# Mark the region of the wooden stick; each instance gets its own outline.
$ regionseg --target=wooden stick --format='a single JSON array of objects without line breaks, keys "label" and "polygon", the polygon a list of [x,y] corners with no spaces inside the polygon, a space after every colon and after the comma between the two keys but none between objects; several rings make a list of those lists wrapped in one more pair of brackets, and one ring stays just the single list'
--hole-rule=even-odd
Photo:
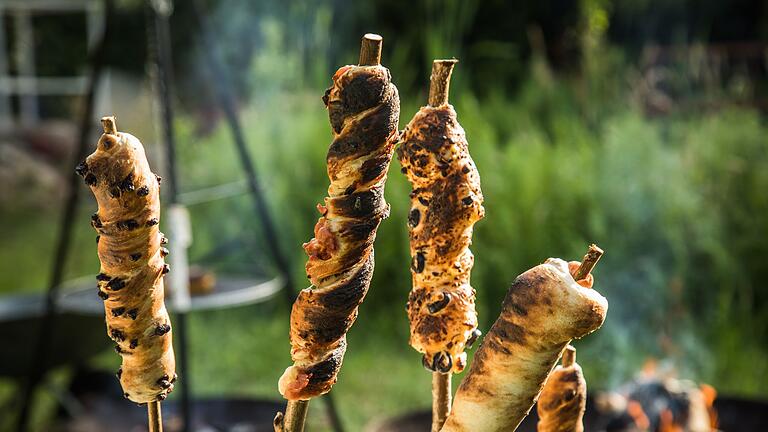
[{"label": "wooden stick", "polygon": [[103,128],[104,133],[109,134],[117,134],[116,121],[116,116],[106,116],[101,118],[101,121]]},{"label": "wooden stick", "polygon": [[[299,400],[297,401],[288,401],[284,415],[278,412],[273,421],[273,425],[275,432],[303,432],[306,418],[308,412],[309,400]],[[380,35],[369,33],[364,35],[361,42],[361,46],[359,62],[359,66],[375,66],[380,65],[383,39]]]},{"label": "wooden stick", "polygon": [[363,36],[361,47],[359,62],[359,66],[375,66],[380,65],[383,39],[380,35],[369,33]]},{"label": "wooden stick", "polygon": [[450,412],[452,398],[451,389],[452,373],[448,373],[432,372],[432,423],[431,432],[439,432],[446,420]]},{"label": "wooden stick", "polygon": [[[439,432],[446,420],[450,412],[452,397],[452,390],[451,385],[452,377],[452,373],[432,372],[432,421],[431,432]],[[433,107],[437,107],[442,106],[448,103],[450,81],[453,69],[458,60],[454,59],[445,59],[441,60],[434,60],[430,80],[430,89],[428,99],[428,104]]]},{"label": "wooden stick", "polygon": [[148,408],[148,420],[149,432],[163,432],[162,421],[162,417],[160,401],[152,401],[147,404]]},{"label": "wooden stick", "polygon": [[591,244],[579,267],[577,269],[573,274],[574,280],[578,281],[586,278],[590,273],[595,266],[603,254],[605,252],[595,244]]},{"label": "wooden stick", "polygon": [[274,432],[303,432],[307,414],[308,412],[309,400],[299,400],[295,401],[288,401],[284,416],[282,412],[278,412],[273,422]]},{"label": "wooden stick", "polygon": [[564,350],[562,357],[562,363],[561,361],[563,367],[567,367],[571,366],[575,363],[576,353],[576,348],[569,344]]},{"label": "wooden stick", "polygon": [[431,107],[438,107],[448,103],[449,89],[450,81],[453,69],[458,60],[456,59],[433,60],[432,72],[430,79],[430,88],[428,102]]}]

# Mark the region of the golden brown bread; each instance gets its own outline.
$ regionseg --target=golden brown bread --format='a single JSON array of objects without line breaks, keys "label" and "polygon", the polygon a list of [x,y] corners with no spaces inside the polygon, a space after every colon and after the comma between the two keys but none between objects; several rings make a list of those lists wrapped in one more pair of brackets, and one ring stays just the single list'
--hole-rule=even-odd
[{"label": "golden brown bread", "polygon": [[470,284],[470,275],[474,258],[469,248],[474,224],[484,216],[483,199],[478,171],[470,156],[465,134],[451,105],[445,104],[438,107],[426,106],[421,108],[408,125],[402,137],[397,154],[403,171],[412,185],[411,206],[408,219],[413,286],[407,307],[411,328],[410,345],[423,354],[423,364],[430,370],[442,372],[461,372],[466,364],[465,347],[479,337],[475,307],[475,291]]},{"label": "golden brown bread", "polygon": [[159,177],[152,173],[140,141],[132,135],[115,131],[114,117],[105,117],[102,121],[106,130],[99,140],[96,151],[77,167],[77,171],[91,188],[98,204],[98,211],[93,215],[91,223],[98,234],[97,245],[101,268],[98,278],[98,294],[104,301],[108,336],[116,342],[115,350],[122,356],[122,365],[117,374],[126,397],[135,402],[142,403],[165,399],[172,390],[176,379],[170,320],[164,304],[163,275],[169,271],[163,257],[168,251],[160,245],[166,241],[158,227],[160,214],[159,191]]},{"label": "golden brown bread", "polygon": [[568,345],[563,355],[562,364],[556,367],[549,375],[537,401],[537,411],[539,418],[537,432],[584,432],[583,419],[586,406],[587,391],[586,382],[581,368],[575,361],[575,349]]},{"label": "golden brown bread", "polygon": [[[530,269],[516,278],[504,300],[500,316],[486,335],[474,358],[470,370],[457,391],[451,413],[441,431],[448,432],[481,432],[514,431],[535,402],[547,377],[566,345],[573,339],[585,336],[601,326],[605,318],[608,305],[606,299],[593,289],[582,286],[572,278],[568,263],[559,259],[548,259],[545,263]],[[592,279],[579,281],[589,287]]]},{"label": "golden brown bread", "polygon": [[380,221],[388,216],[389,206],[384,199],[384,184],[396,141],[399,115],[399,96],[386,67],[378,66],[344,66],[337,71],[323,99],[328,110],[334,137],[326,158],[330,184],[324,205],[317,205],[322,216],[314,228],[315,237],[303,246],[309,256],[305,271],[313,286],[301,291],[292,308],[290,336],[294,365],[286,369],[278,384],[279,392],[289,400],[305,400],[328,392],[336,381],[346,348],[346,333],[357,317],[358,309],[368,290],[374,267],[373,244]]}]

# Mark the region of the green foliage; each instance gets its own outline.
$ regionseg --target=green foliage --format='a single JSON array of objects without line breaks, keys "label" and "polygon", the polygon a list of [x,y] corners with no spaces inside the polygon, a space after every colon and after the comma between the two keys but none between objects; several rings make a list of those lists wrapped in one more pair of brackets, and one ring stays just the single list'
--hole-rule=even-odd
[{"label": "green foliage", "polygon": [[[707,381],[725,393],[768,396],[762,383],[767,382],[768,310],[768,193],[768,126],[756,110],[726,106],[715,112],[689,111],[651,120],[643,114],[626,82],[638,74],[624,64],[623,55],[600,42],[607,2],[585,1],[585,17],[594,37],[586,42],[582,78],[566,80],[552,73],[544,61],[534,65],[513,99],[501,91],[479,96],[469,91],[469,73],[459,64],[451,96],[469,140],[471,153],[480,171],[487,217],[475,226],[473,286],[477,289],[481,328],[487,330],[496,317],[507,288],[516,275],[552,256],[579,260],[591,241],[607,250],[595,273],[598,289],[608,297],[611,306],[605,327],[576,345],[592,389],[608,388],[632,376],[648,357],[664,358],[683,376]],[[245,78],[254,90],[254,102],[240,112],[251,152],[298,287],[305,286],[303,242],[309,240],[327,184],[325,156],[331,136],[322,102],[324,60],[311,61],[279,23],[268,16],[254,27],[261,45]],[[349,430],[360,430],[367,420],[427,405],[429,375],[422,370],[418,354],[407,346],[408,326],[404,305],[411,285],[406,224],[410,187],[393,161],[385,194],[392,215],[380,225],[376,243],[376,268],[371,290],[349,335],[349,351],[335,392],[343,408]],[[276,379],[289,363],[287,310],[279,298],[266,305],[192,316],[194,392],[201,394],[233,393],[277,397]],[[194,235],[190,258],[222,272],[276,273],[249,195],[245,194],[190,206]],[[11,226],[0,249],[0,291],[12,292],[44,286],[55,234],[52,217],[12,209],[0,213],[0,226]],[[177,120],[182,191],[242,180],[241,166],[225,124],[201,139],[190,116]],[[95,273],[98,266],[87,214],[94,208],[91,200],[81,210],[68,275]],[[391,68],[395,83],[425,81],[409,61],[413,44],[429,46],[434,55],[461,37],[448,35],[437,42],[405,40],[391,50]],[[402,128],[425,100],[425,94],[402,92]],[[331,27],[331,17],[320,14],[310,23],[317,32]],[[112,366],[118,359],[113,353],[99,361]],[[332,46],[329,38],[315,40],[316,47]],[[356,57],[349,53],[337,64],[352,63]],[[313,404],[313,422],[320,418],[318,404]],[[442,20],[431,23],[439,34]]]},{"label": "green foliage", "polygon": [[[739,355],[723,348],[739,342],[751,346],[768,341],[765,325],[767,298],[759,287],[765,271],[767,202],[764,191],[768,177],[757,167],[766,166],[765,127],[755,112],[741,109],[654,121],[629,108],[601,114],[595,126],[586,121],[573,92],[562,82],[541,83],[531,80],[514,105],[501,98],[478,99],[457,89],[452,96],[481,174],[487,217],[476,225],[473,249],[477,261],[472,275],[484,330],[492,323],[508,285],[517,274],[553,255],[578,260],[590,242],[598,243],[608,252],[597,270],[598,288],[608,296],[612,307],[605,328],[578,345],[596,388],[629,377],[647,356],[670,358],[685,375],[701,376],[728,390],[746,392],[759,391],[749,383],[766,378],[764,368],[729,373],[719,364],[732,364]],[[316,216],[313,205],[321,200],[326,186],[324,155],[330,138],[322,106],[315,97],[282,97],[270,98],[245,114],[248,132],[285,247],[293,260],[297,281],[302,281],[304,256],[299,244],[309,239]],[[404,306],[410,283],[406,220],[409,187],[394,161],[390,171],[386,194],[392,216],[381,224],[376,245],[376,274],[362,315],[385,316],[402,324],[391,328],[391,335],[406,344],[407,330]],[[259,236],[250,206],[218,205],[219,210],[192,209],[198,234],[194,250],[200,252],[222,238],[220,232],[245,228]],[[236,173],[237,161],[222,151],[219,132],[206,145],[196,144],[189,158],[190,167],[216,165],[218,173]],[[404,96],[402,126],[408,121],[420,102]]]}]

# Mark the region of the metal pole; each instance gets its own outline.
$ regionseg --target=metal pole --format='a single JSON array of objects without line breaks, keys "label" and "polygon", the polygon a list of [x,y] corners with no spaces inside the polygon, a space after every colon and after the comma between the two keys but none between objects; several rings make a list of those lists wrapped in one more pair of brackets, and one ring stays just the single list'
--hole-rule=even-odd
[{"label": "metal pole", "polygon": [[[174,81],[172,66],[172,51],[169,18],[173,11],[173,3],[169,0],[149,0],[154,26],[154,36],[147,41],[154,40],[154,45],[149,42],[149,48],[157,67],[156,72],[156,88],[159,93],[164,144],[166,150],[168,186],[169,190],[168,197],[171,207],[178,205],[179,188],[175,136],[173,121],[174,116],[172,100],[172,92]],[[187,311],[182,308],[176,315],[175,335],[178,341],[178,355],[180,369],[183,375],[180,392],[181,397],[182,431],[189,431],[191,427],[191,375],[189,367],[189,346],[187,316]],[[186,251],[177,250],[178,254]]]},{"label": "metal pole", "polygon": [[38,107],[37,94],[35,87],[35,58],[34,35],[31,16],[29,10],[23,9],[19,9],[14,12],[16,62],[18,70],[18,76],[30,79],[32,89],[26,94],[19,94],[20,106],[20,116],[22,126],[29,127],[33,126],[38,120],[39,111]]},{"label": "metal pole", "polygon": [[285,282],[286,300],[290,306],[295,299],[296,293],[291,275],[290,265],[279,244],[276,226],[269,211],[268,205],[261,188],[251,154],[248,148],[236,109],[236,103],[231,88],[226,84],[228,75],[222,62],[216,41],[207,20],[203,15],[197,1],[190,2],[193,16],[200,30],[207,63],[213,76],[213,86],[232,134],[234,143],[238,152],[242,167],[247,179],[249,190],[254,200],[254,206],[257,217],[262,221],[263,233],[276,265]]},{"label": "metal pole", "polygon": [[[4,21],[5,23],[4,17],[5,11],[0,4],[0,79],[5,79],[9,78],[8,71],[6,39]],[[11,92],[9,88],[8,91],[0,90],[0,129],[10,128],[12,124]]]},{"label": "metal pole", "polygon": [[[48,356],[50,334],[55,325],[56,311],[56,301],[62,280],[72,235],[72,229],[75,218],[81,188],[79,176],[72,170],[68,180],[67,196],[61,216],[60,229],[55,250],[50,279],[46,295],[45,314],[41,320],[35,353],[21,397],[22,407],[17,421],[16,430],[23,431],[27,429],[34,393],[38,383],[45,373],[45,361]],[[81,114],[78,146],[74,160],[71,164],[73,167],[87,156],[94,109],[96,88],[103,69],[103,61],[110,29],[110,22],[112,15],[112,0],[104,0],[104,27],[99,41],[91,55],[88,88]]]}]

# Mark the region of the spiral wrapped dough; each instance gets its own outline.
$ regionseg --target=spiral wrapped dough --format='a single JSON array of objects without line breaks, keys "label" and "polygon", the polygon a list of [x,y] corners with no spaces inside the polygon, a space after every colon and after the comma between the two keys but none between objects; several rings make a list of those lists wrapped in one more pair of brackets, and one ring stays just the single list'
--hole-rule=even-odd
[{"label": "spiral wrapped dough", "polygon": [[357,317],[358,309],[368,290],[374,267],[373,245],[379,222],[389,215],[389,207],[384,198],[384,184],[396,141],[399,115],[399,96],[386,67],[377,66],[344,66],[335,73],[332,86],[327,90],[323,100],[328,110],[333,133],[333,140],[326,159],[330,184],[324,205],[318,205],[321,216],[314,229],[314,238],[303,245],[309,257],[305,270],[313,286],[301,291],[293,306],[290,321],[291,355],[295,365],[286,369],[278,384],[280,393],[289,400],[305,400],[328,392],[336,381],[346,348],[346,333]]}]

